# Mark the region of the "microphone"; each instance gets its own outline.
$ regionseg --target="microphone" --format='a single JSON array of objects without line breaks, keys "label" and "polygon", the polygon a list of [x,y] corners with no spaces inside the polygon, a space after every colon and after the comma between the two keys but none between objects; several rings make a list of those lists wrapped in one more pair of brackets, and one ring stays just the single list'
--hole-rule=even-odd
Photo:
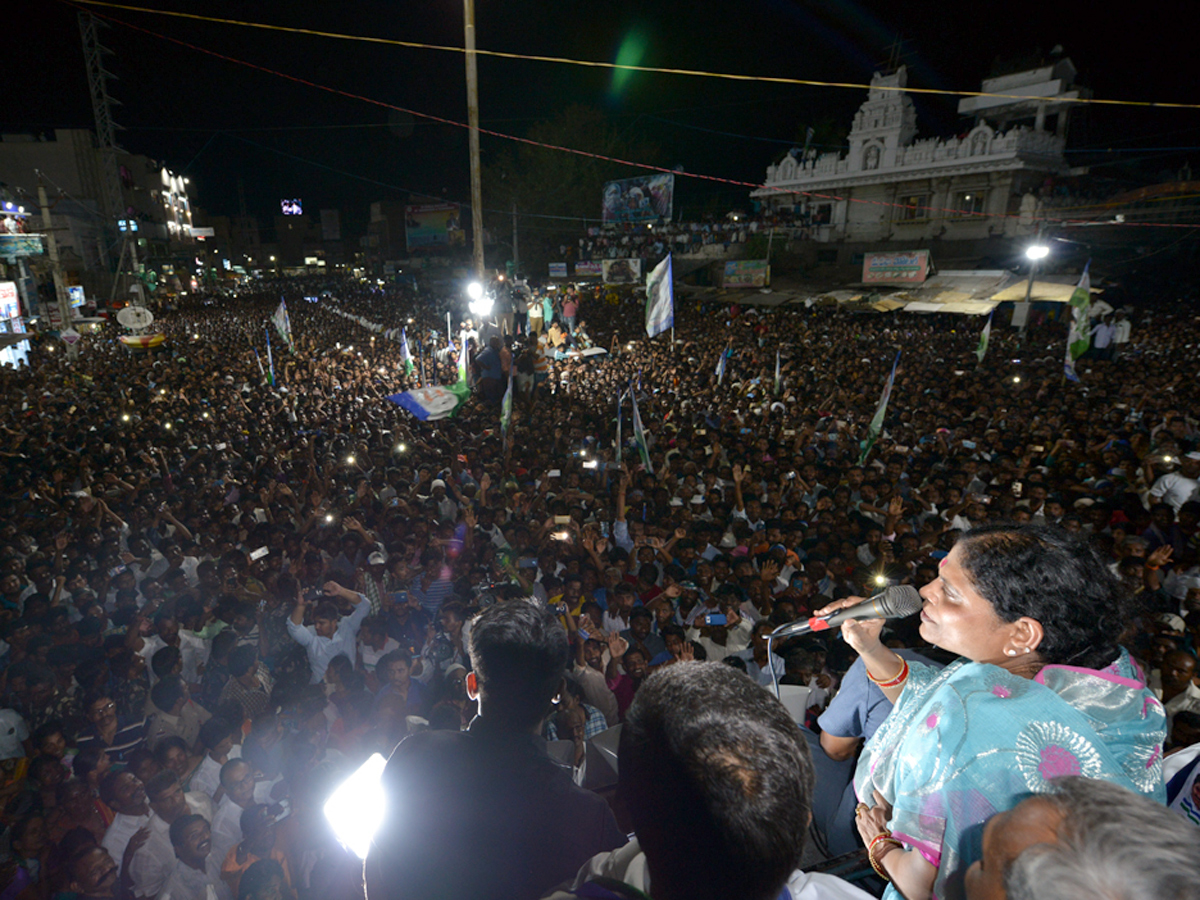
[{"label": "microphone", "polygon": [[891,587],[853,606],[839,610],[826,617],[815,617],[795,621],[779,627],[772,632],[770,638],[777,639],[829,629],[851,619],[904,618],[921,610],[923,601],[917,589],[909,585],[900,585]]}]

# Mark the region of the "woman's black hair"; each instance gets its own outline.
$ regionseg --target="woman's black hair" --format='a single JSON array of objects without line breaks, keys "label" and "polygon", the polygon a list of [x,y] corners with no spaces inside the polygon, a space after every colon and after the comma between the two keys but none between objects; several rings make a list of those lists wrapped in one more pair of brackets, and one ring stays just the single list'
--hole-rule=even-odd
[{"label": "woman's black hair", "polygon": [[1060,528],[1042,525],[992,525],[968,531],[960,540],[963,567],[978,593],[992,604],[1000,619],[1011,623],[1025,616],[1040,622],[1045,636],[1036,650],[1046,663],[1101,669],[1113,663],[1120,653],[1119,642],[1130,615],[1130,599],[1096,548],[1085,539],[1076,538]]}]

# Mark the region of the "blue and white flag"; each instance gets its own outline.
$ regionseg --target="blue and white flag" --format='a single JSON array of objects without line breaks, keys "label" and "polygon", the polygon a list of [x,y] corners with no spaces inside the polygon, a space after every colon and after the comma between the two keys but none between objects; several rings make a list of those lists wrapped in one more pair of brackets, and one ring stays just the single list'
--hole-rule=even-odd
[{"label": "blue and white flag", "polygon": [[427,386],[388,396],[388,400],[407,410],[417,419],[423,421],[435,421],[452,416],[469,395],[469,388],[464,384],[460,383],[448,386]]},{"label": "blue and white flag", "polygon": [[777,396],[782,392],[781,360],[780,347],[777,348],[775,360],[774,383],[774,392]]},{"label": "blue and white flag", "polygon": [[285,300],[281,297],[281,302],[272,317],[272,321],[278,331],[281,338],[292,354],[295,354],[295,349],[290,326],[290,321],[286,306]]},{"label": "blue and white flag", "polygon": [[726,370],[726,366],[729,350],[727,349],[723,349],[720,353],[716,370],[718,385],[722,383]]},{"label": "blue and white flag", "polygon": [[673,286],[672,259],[669,253],[647,276],[646,291],[647,292],[645,325],[648,336],[652,337],[674,327],[673,300]]}]

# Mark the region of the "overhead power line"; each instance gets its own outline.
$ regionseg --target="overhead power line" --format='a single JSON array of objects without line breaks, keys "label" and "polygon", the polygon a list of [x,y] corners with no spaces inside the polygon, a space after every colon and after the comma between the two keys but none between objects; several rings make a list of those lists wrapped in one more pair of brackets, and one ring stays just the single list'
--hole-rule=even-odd
[{"label": "overhead power line", "polygon": [[[336,95],[464,129],[468,128],[467,123],[403,107],[370,97],[319,83],[244,60],[107,16],[95,15],[136,31],[242,66]],[[755,189],[764,188],[762,184],[717,176],[683,171],[539,141],[490,129],[480,128],[480,133],[506,140],[559,152],[563,152],[634,168],[706,181]],[[820,200],[842,201],[880,207],[950,214],[960,218],[1009,219],[1021,218],[1018,214],[998,214],[959,209],[896,203],[795,189],[771,189],[779,194],[798,195]],[[1111,224],[1127,227],[1199,228],[1198,224],[1176,223],[1145,223],[1115,222]],[[1094,221],[1081,220],[1057,223],[1064,226],[1098,224]]]},{"label": "overhead power line", "polygon": [[[888,85],[728,73],[679,68],[647,66],[480,49],[472,51],[479,56],[596,68],[670,75],[841,89],[894,91],[906,93],[960,97],[985,97],[1002,99],[1047,101],[1047,96],[1010,93],[907,87]],[[277,25],[115,3],[107,0],[70,0],[77,4],[264,30],[341,40],[444,52],[466,53],[464,46],[444,45],[365,35],[357,35],[291,26]],[[1088,97],[1055,98],[1055,102],[1083,105],[1101,105],[1200,110],[1200,104],[1162,101],[1123,100]]]}]

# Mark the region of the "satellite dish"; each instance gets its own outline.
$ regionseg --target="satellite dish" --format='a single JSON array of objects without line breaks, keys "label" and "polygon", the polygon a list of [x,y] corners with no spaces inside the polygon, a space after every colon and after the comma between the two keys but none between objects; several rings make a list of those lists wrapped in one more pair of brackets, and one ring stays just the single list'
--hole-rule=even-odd
[{"label": "satellite dish", "polygon": [[117,312],[117,319],[120,324],[134,331],[140,331],[149,327],[154,319],[153,314],[146,308],[134,306],[128,306]]}]

